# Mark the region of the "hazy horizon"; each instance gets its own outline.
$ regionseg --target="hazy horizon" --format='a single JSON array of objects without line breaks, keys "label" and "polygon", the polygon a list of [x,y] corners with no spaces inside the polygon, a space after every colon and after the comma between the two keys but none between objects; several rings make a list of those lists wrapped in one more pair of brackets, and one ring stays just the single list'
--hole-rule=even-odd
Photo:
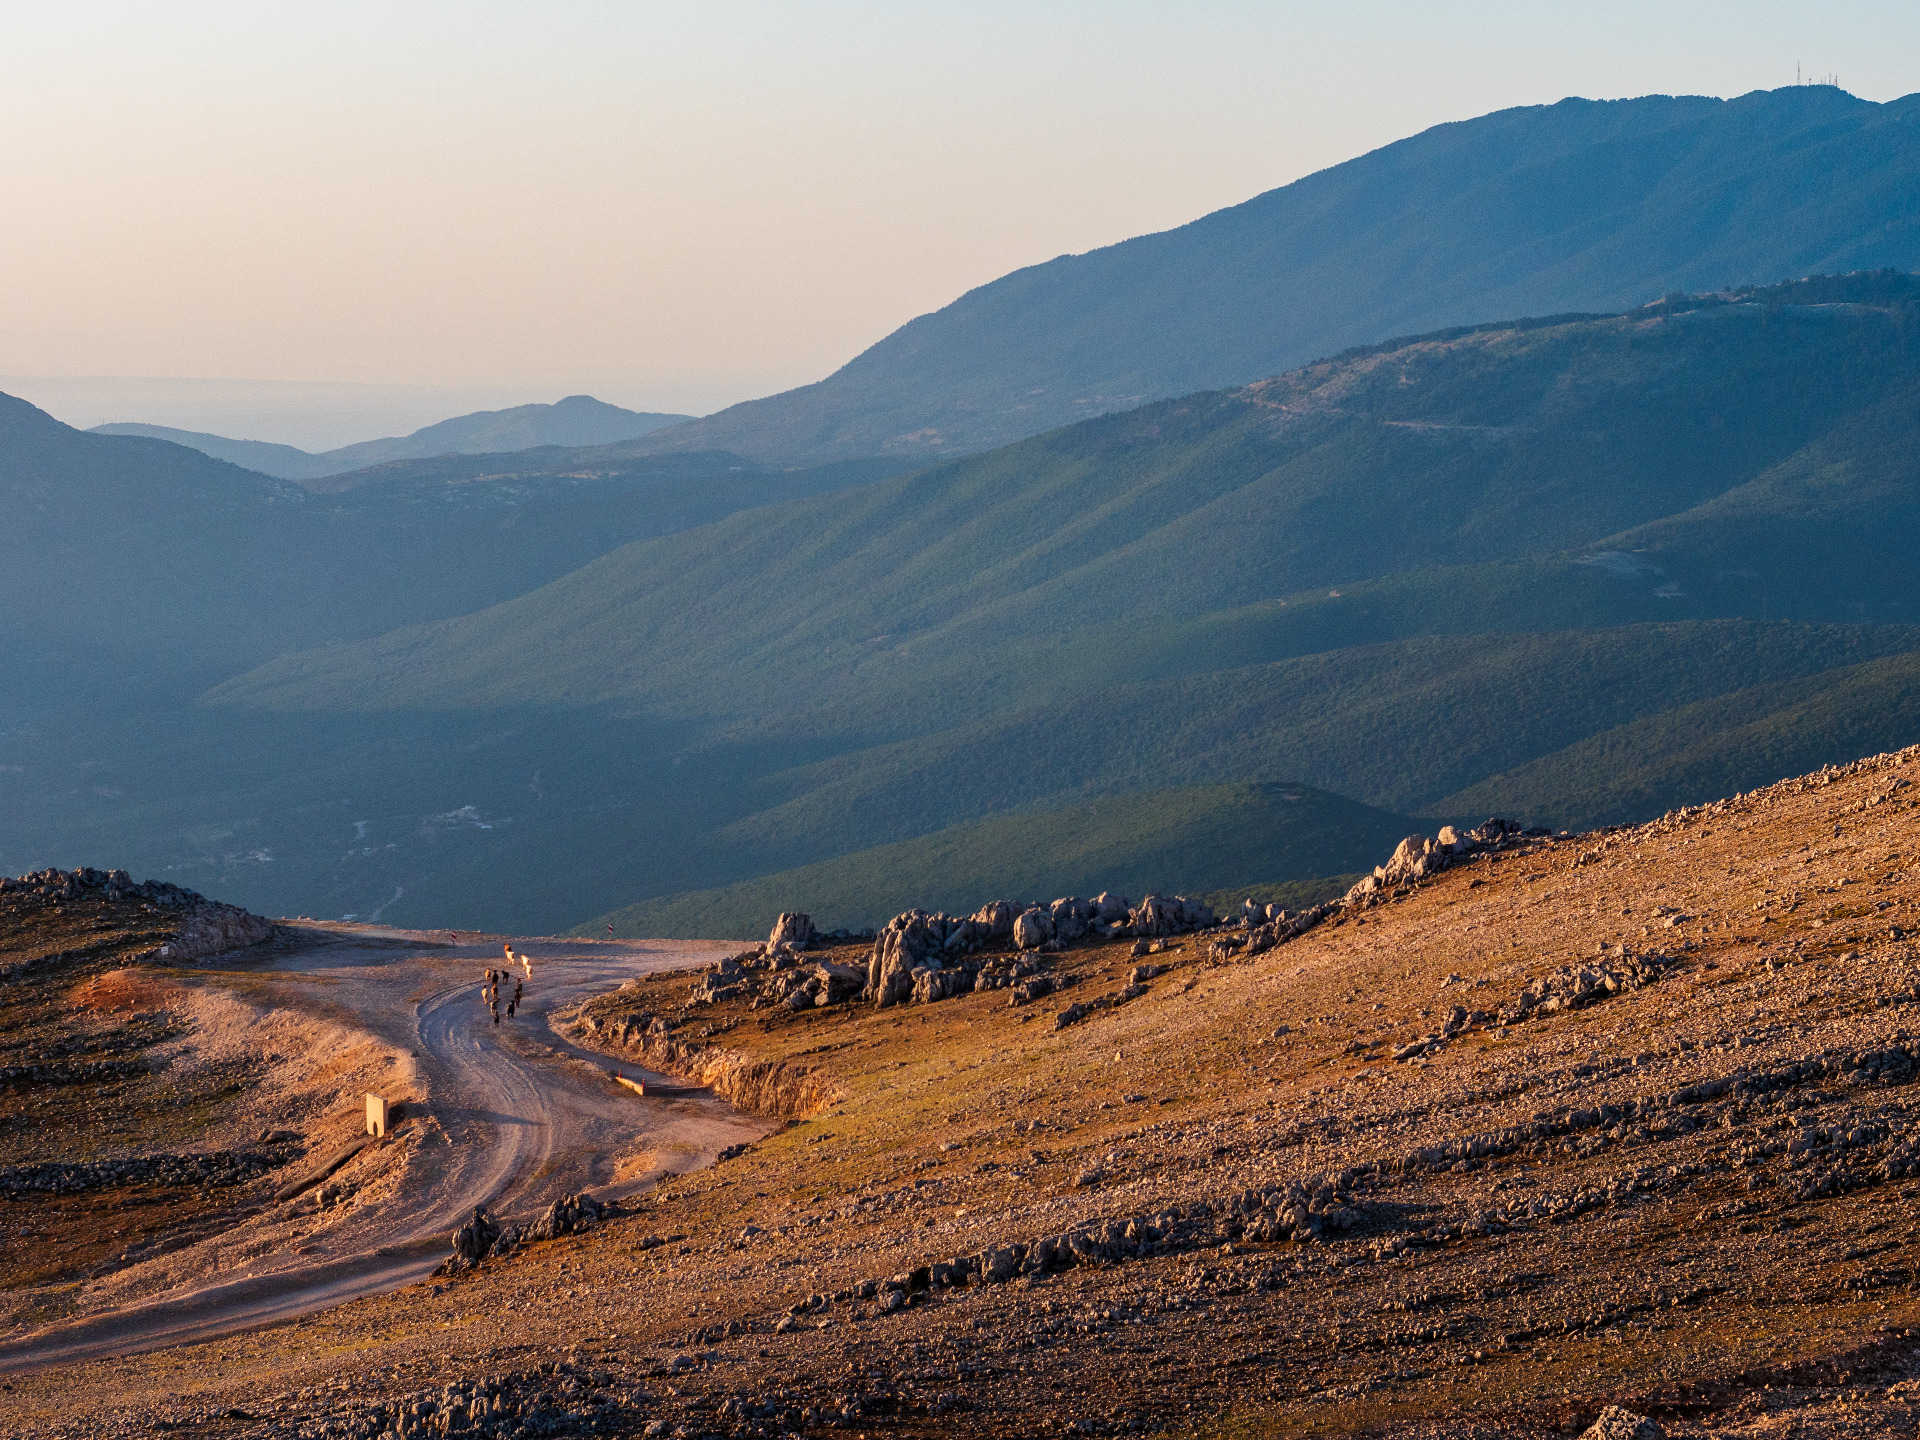
[{"label": "hazy horizon", "polygon": [[[97,377],[0,375],[0,391],[26,400],[80,430],[108,423],[138,423],[289,445],[316,453],[363,441],[407,435],[423,427],[459,415],[536,403],[551,403],[580,392],[508,386],[490,387],[360,384],[205,377]],[[654,410],[642,396],[625,396],[611,388],[593,398],[634,410]]]},{"label": "hazy horizon", "polygon": [[140,421],[320,448],[402,432],[456,413],[586,393],[629,408],[699,414],[821,378],[903,323],[1015,268],[1173,226],[1434,125],[1515,105],[1657,93],[1737,94],[1837,72],[1844,89],[1880,102],[1914,90],[1920,16],[1887,3],[1829,7],[1705,4],[1678,15],[1646,3],[1599,12],[1506,4],[1388,5],[1335,14],[1307,5],[976,4],[948,11],[880,5],[477,5],[248,7],[207,0],[175,7],[18,5],[0,19],[10,196],[33,219],[0,241],[12,288],[0,339],[0,375],[69,424]]}]

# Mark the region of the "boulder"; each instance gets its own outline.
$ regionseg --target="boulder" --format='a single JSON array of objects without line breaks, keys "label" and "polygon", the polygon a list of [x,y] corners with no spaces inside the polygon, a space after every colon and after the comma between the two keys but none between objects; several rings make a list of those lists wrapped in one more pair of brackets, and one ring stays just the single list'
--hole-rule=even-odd
[{"label": "boulder", "polygon": [[[914,971],[925,964],[943,948],[947,930],[946,917],[933,915],[920,909],[894,916],[876,938],[870,957],[865,993],[877,1006],[884,1007],[903,1002],[913,994]],[[941,963],[936,957],[931,963],[937,969]]]},{"label": "boulder", "polygon": [[609,1209],[582,1192],[556,1201],[526,1229],[521,1238],[529,1242],[549,1240],[589,1229],[610,1214]]},{"label": "boulder", "polygon": [[1096,914],[1092,903],[1074,896],[1054,900],[1048,908],[1048,917],[1053,929],[1053,937],[1065,943],[1078,939],[1086,933]]},{"label": "boulder", "polygon": [[1021,913],[1014,922],[1012,937],[1017,947],[1024,950],[1037,949],[1056,937],[1050,913],[1037,905]]},{"label": "boulder", "polygon": [[971,919],[948,919],[946,933],[941,948],[948,957],[959,957],[978,949],[986,938],[983,928]]},{"label": "boulder", "polygon": [[452,1247],[456,1260],[465,1265],[473,1265],[489,1254],[501,1234],[500,1228],[492,1216],[482,1208],[476,1207],[470,1219],[453,1232]]},{"label": "boulder", "polygon": [[814,938],[814,928],[809,914],[784,911],[774,923],[767,942],[768,948],[784,944],[790,945],[797,950],[806,950]]},{"label": "boulder", "polygon": [[854,966],[828,962],[814,964],[812,972],[817,984],[814,990],[815,1003],[821,1007],[855,998],[864,987],[867,979],[866,973]]},{"label": "boulder", "polygon": [[914,971],[911,997],[914,1003],[931,1003],[972,990],[972,977],[963,969],[944,969],[931,966],[920,966]]},{"label": "boulder", "polygon": [[974,1274],[984,1283],[1000,1283],[1012,1279],[1020,1270],[1026,1251],[1025,1245],[1011,1245],[990,1248],[980,1253],[971,1267]]},{"label": "boulder", "polygon": [[1104,892],[1091,902],[1098,922],[1110,925],[1125,923],[1133,905],[1126,897],[1113,894],[1109,892]]},{"label": "boulder", "polygon": [[1215,918],[1210,908],[1199,902],[1178,895],[1169,897],[1149,895],[1130,913],[1126,927],[1131,934],[1143,937],[1158,937],[1181,933],[1212,924]]},{"label": "boulder", "polygon": [[1522,828],[1516,823],[1500,817],[1491,817],[1469,833],[1468,838],[1475,843],[1476,848],[1496,845],[1509,837],[1522,834]]},{"label": "boulder", "polygon": [[1006,940],[1011,939],[1018,913],[1014,905],[1004,900],[997,900],[988,903],[969,918],[972,924],[983,928],[983,940]]},{"label": "boulder", "polygon": [[1015,1005],[1025,1004],[1052,993],[1055,987],[1054,977],[1042,974],[1032,976],[1019,983],[1014,989],[1010,1004]]},{"label": "boulder", "polygon": [[1374,877],[1385,888],[1413,882],[1444,867],[1448,853],[1428,837],[1414,835],[1401,840],[1386,865],[1375,868]]}]

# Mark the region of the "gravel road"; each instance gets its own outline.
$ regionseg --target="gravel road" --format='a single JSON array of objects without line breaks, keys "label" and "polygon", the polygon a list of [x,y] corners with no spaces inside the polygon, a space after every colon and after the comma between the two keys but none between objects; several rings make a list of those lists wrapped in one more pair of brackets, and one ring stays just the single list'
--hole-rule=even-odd
[{"label": "gravel road", "polygon": [[[495,1027],[480,997],[483,969],[503,965],[502,936],[402,931],[380,926],[298,923],[292,941],[239,968],[250,1003],[311,1012],[336,1026],[342,1021],[392,1052],[397,1073],[409,1075],[407,1115],[389,1146],[409,1145],[398,1181],[378,1203],[355,1204],[320,1228],[288,1225],[285,1206],[268,1205],[224,1238],[184,1282],[0,1344],[0,1375],[143,1351],[279,1321],[424,1279],[449,1253],[449,1233],[478,1205],[520,1224],[561,1196],[585,1190],[610,1200],[709,1162],[720,1148],[767,1133],[771,1123],[741,1114],[714,1097],[645,1099],[612,1082],[605,1057],[578,1050],[557,1035],[552,1021],[580,1000],[651,972],[696,966],[728,948],[723,942],[511,940],[533,963],[521,1009]],[[627,1065],[623,1074],[665,1080]]]}]

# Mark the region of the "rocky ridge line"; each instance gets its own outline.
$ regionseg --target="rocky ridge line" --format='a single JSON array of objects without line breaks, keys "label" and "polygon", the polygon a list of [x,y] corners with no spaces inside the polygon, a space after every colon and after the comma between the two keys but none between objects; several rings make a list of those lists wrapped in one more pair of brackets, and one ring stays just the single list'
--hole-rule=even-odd
[{"label": "rocky ridge line", "polygon": [[[161,881],[133,882],[126,870],[80,867],[70,871],[48,869],[14,877],[0,877],[0,896],[14,896],[39,905],[53,906],[88,899],[138,904],[172,924],[172,935],[159,946],[130,958],[185,964],[261,943],[274,933],[273,923],[240,907],[208,899],[199,893]],[[0,979],[72,957],[69,952],[59,952],[0,967]]]}]

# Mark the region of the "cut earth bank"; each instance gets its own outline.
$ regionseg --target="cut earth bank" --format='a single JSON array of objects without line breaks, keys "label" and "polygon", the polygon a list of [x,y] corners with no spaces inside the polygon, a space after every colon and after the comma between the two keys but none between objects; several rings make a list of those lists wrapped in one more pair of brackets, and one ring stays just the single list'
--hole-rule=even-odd
[{"label": "cut earth bank", "polygon": [[[1920,969],[1911,939],[1920,871],[1920,751],[1902,751],[1619,831],[1529,840],[1374,893],[1264,952],[1189,934],[1142,958],[1132,937],[1075,941],[1049,958],[1058,996],[982,987],[932,1003],[789,1005],[744,992],[716,999],[712,969],[642,980],[587,1004],[578,1036],[671,1035],[810,1088],[794,1121],[747,1151],[630,1202],[632,1213],[464,1273],[209,1345],[17,1377],[0,1402],[18,1434],[79,1436],[169,1423],[205,1435],[974,1433],[1572,1435],[1615,1402],[1678,1435],[1915,1434],[1919,1416]],[[866,967],[869,947],[841,946],[821,958]],[[1072,1006],[1138,991],[1061,1025]]]}]

